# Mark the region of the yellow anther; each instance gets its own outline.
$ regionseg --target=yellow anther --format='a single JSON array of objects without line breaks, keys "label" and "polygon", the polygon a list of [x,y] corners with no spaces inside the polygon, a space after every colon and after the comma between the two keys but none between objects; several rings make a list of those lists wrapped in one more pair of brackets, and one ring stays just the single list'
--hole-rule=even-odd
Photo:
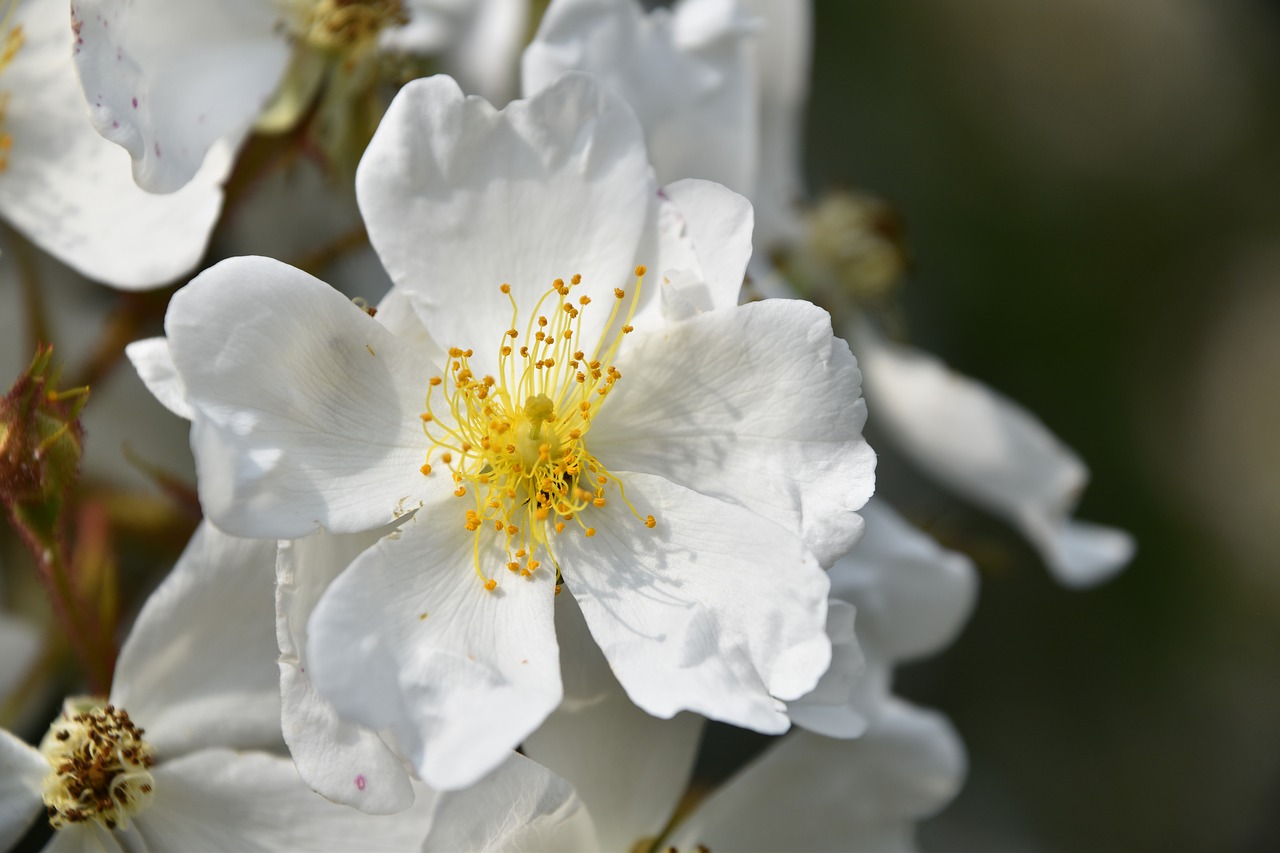
[{"label": "yellow anther", "polygon": [[431,422],[434,418],[431,413],[420,413],[420,419],[424,422]]},{"label": "yellow anther", "polygon": [[589,527],[585,529],[585,533],[586,537],[594,537],[596,533],[595,527]]},{"label": "yellow anther", "polygon": [[620,300],[624,298],[626,294],[624,290],[620,288],[615,288],[614,291],[615,298]]},{"label": "yellow anther", "polygon": [[581,278],[582,278],[580,274],[574,274],[571,278],[571,282],[573,285],[577,285],[581,283]]},{"label": "yellow anther", "polygon": [[429,464],[425,464],[421,466],[420,471],[423,475],[430,475],[433,467]]},{"label": "yellow anther", "polygon": [[638,277],[643,277],[647,272],[647,268],[643,265],[638,265],[635,269],[635,275]]},{"label": "yellow anther", "polygon": [[500,291],[504,294],[510,294],[511,290],[509,283],[504,283],[500,285]]},{"label": "yellow anther", "polygon": [[446,452],[441,455],[441,459],[444,464],[450,464],[452,461],[452,453]]},{"label": "yellow anther", "polygon": [[463,497],[466,493],[466,488],[463,486],[459,486],[454,492],[455,497]]},{"label": "yellow anther", "polygon": [[483,584],[485,591],[493,591],[497,586],[496,580],[492,579],[486,579]]},{"label": "yellow anther", "polygon": [[656,520],[654,516],[650,514],[646,517],[645,522],[645,526],[650,529],[653,529],[656,525]]}]

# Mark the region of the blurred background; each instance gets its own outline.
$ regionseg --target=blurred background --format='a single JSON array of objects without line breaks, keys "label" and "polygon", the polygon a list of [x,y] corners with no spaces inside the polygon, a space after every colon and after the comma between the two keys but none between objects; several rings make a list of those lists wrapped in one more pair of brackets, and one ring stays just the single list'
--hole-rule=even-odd
[{"label": "blurred background", "polygon": [[1078,516],[1130,530],[1139,540],[1138,558],[1117,580],[1086,593],[1061,589],[1016,534],[932,487],[879,443],[884,492],[948,544],[974,555],[984,577],[976,613],[958,642],[940,657],[901,672],[900,692],[950,715],[969,747],[971,777],[954,805],[921,829],[925,850],[1280,850],[1280,225],[1280,4],[1226,0],[941,0],[929,3],[852,3],[818,0],[807,146],[809,184],[866,188],[890,201],[904,220],[913,267],[901,296],[912,341],[1027,406],[1088,461],[1094,475]]}]

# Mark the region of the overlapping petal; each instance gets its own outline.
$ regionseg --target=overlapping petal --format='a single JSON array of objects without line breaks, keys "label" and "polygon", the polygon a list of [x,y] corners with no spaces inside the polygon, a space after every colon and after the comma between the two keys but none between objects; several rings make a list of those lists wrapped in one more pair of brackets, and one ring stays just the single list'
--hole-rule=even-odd
[{"label": "overlapping petal", "polygon": [[1131,536],[1120,530],[1077,521],[1070,517],[1089,476],[1083,462],[1036,418],[1014,402],[970,378],[957,374],[929,354],[884,340],[866,323],[854,327],[852,336],[866,369],[867,392],[886,436],[922,468],[961,495],[1009,521],[1031,541],[1059,581],[1070,586],[1088,586],[1105,581],[1130,560],[1135,546]]},{"label": "overlapping petal", "polygon": [[234,152],[279,85],[292,49],[277,23],[281,13],[278,5],[257,0],[226,0],[216,3],[186,0],[74,0],[71,15],[77,33],[75,59],[92,123],[103,136],[125,148],[132,158],[136,184],[153,192],[173,192],[191,181],[219,141]]},{"label": "overlapping petal", "polygon": [[795,850],[850,850],[902,851],[913,850],[913,823],[938,811],[957,793],[965,772],[964,749],[950,724],[940,715],[893,700],[862,739],[832,740],[799,730],[776,744],[709,798],[685,820],[667,843],[683,851],[703,844],[714,850],[790,851]]},{"label": "overlapping petal", "polygon": [[709,496],[744,507],[799,531],[825,566],[848,549],[862,529],[856,512],[873,492],[875,456],[860,434],[867,413],[859,392],[861,374],[845,343],[832,336],[828,315],[806,302],[773,299],[726,311],[714,311],[653,332],[638,332],[629,337],[617,362],[623,378],[597,418],[591,433],[591,449],[608,468],[653,473]]},{"label": "overlapping petal", "polygon": [[661,183],[693,177],[715,181],[744,194],[751,191],[757,167],[756,113],[758,84],[751,65],[755,28],[750,17],[736,0],[687,0],[646,15],[639,3],[608,0],[558,0],[550,4],[522,61],[522,79],[525,96],[544,90],[567,71],[590,72],[633,106],[644,129],[649,156]]},{"label": "overlapping petal", "polygon": [[209,749],[158,765],[154,770],[155,792],[150,806],[134,822],[150,850],[263,850],[330,851],[334,850],[399,851],[418,849],[429,827],[432,799],[425,788],[412,810],[395,816],[369,816],[326,800],[305,785],[289,760],[264,753]]},{"label": "overlapping petal", "polygon": [[231,165],[228,150],[214,151],[203,168],[190,170],[191,185],[171,197],[157,197],[139,188],[131,178],[127,155],[98,135],[85,119],[85,106],[71,58],[74,37],[67,20],[66,3],[55,0],[23,0],[12,22],[22,27],[24,42],[0,77],[0,90],[8,95],[3,127],[13,140],[0,181],[0,213],[32,241],[89,278],[132,290],[166,284],[190,270],[201,257],[222,205],[221,183]]},{"label": "overlapping petal", "polygon": [[283,264],[257,257],[227,260],[205,272],[173,298],[165,321],[171,350],[194,413],[192,443],[197,459],[201,500],[207,515],[223,528],[239,535],[290,538],[306,535],[321,527],[340,533],[379,527],[433,499],[447,483],[418,473],[425,454],[419,417],[430,365],[374,319],[324,283]]},{"label": "overlapping petal", "polygon": [[280,699],[271,603],[276,546],[275,541],[237,539],[206,523],[198,529],[179,562],[145,604],[120,652],[110,699],[128,711],[146,730],[146,736],[162,759],[182,755],[209,745],[239,749],[276,748],[280,745]]},{"label": "overlapping petal", "polygon": [[703,717],[683,712],[668,720],[653,717],[640,710],[628,698],[590,634],[573,596],[559,595],[556,601],[556,622],[566,694],[565,702],[523,743],[522,752],[571,784],[593,818],[598,839],[592,850],[629,851],[639,838],[657,838],[671,817],[690,779],[704,725]]},{"label": "overlapping petal", "polygon": [[592,819],[571,785],[548,770],[518,754],[513,754],[501,767],[477,784],[465,790],[441,794],[431,831],[422,848],[425,853],[487,853],[491,851],[509,851],[515,853],[587,853],[603,849],[595,836]]},{"label": "overlapping petal", "polygon": [[307,620],[327,587],[353,559],[377,541],[387,531],[379,530],[366,533],[337,536],[321,531],[301,540],[280,542],[276,568],[276,631],[280,653],[279,666],[283,733],[300,776],[312,788],[330,800],[348,805],[370,814],[392,814],[411,806],[415,795],[406,766],[373,729],[339,718],[332,705],[320,696],[312,684],[307,667]]},{"label": "overlapping petal", "polygon": [[[412,297],[429,334],[443,345],[475,349],[472,365],[478,375],[497,372],[497,349],[511,319],[510,304],[498,286],[509,282],[516,302],[528,312],[555,279],[581,274],[586,293],[610,293],[615,286],[630,286],[638,248],[658,202],[639,127],[628,106],[581,75],[569,75],[534,99],[515,102],[500,113],[480,98],[465,98],[455,82],[444,76],[415,81],[402,88],[380,125],[357,172],[357,194],[372,242],[396,284]],[[583,339],[594,341],[607,317],[602,313],[585,315]]]},{"label": "overlapping petal", "polygon": [[652,475],[631,472],[618,474],[640,519],[651,513],[660,521],[649,531],[616,494],[591,516],[597,534],[588,538],[580,530],[556,540],[561,570],[610,666],[632,700],[646,712],[666,718],[683,709],[766,732],[782,732],[789,724],[780,700],[794,699],[812,689],[830,662],[830,643],[825,630],[828,579],[795,534],[751,512]]},{"label": "overlapping petal", "polygon": [[[310,620],[308,650],[312,683],[342,716],[374,729],[390,728],[401,751],[428,784],[444,791],[469,786],[497,766],[560,702],[559,654],[553,623],[554,577],[542,570],[529,579],[505,573],[505,553],[490,529],[479,539],[463,527],[461,510],[438,518],[422,511],[358,558],[326,591]],[[504,581],[492,592],[485,590],[473,567],[477,558],[484,567],[499,567]]]}]

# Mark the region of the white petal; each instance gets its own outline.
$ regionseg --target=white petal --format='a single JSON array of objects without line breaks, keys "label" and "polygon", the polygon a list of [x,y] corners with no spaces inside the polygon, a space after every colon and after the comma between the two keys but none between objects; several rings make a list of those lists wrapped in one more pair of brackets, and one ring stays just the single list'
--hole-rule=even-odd
[{"label": "white petal", "polygon": [[[598,532],[591,539],[575,528],[554,541],[560,568],[609,664],[633,701],[649,713],[666,718],[683,709],[766,732],[784,731],[789,723],[777,698],[793,699],[811,690],[830,662],[830,645],[825,629],[828,578],[794,534],[751,512],[650,475],[612,470],[624,484],[639,520],[615,491],[606,491],[607,506],[591,510],[589,520]],[[650,531],[639,518],[654,514],[658,525]]]},{"label": "white petal", "polygon": [[[503,105],[516,95],[519,57],[529,31],[530,4],[525,0],[409,0],[406,4],[411,19],[408,26],[386,34],[382,44],[413,50],[406,42],[415,39],[432,52],[440,52],[439,67],[457,80],[466,93],[479,95],[495,105]],[[425,27],[418,27],[419,19],[429,18]],[[438,39],[433,47],[429,43],[433,35]]]},{"label": "white petal", "polygon": [[326,588],[357,555],[375,543],[386,531],[380,530],[366,533],[337,536],[322,531],[301,540],[281,542],[277,559],[276,608],[283,732],[300,776],[315,790],[327,798],[371,814],[397,813],[411,805],[415,796],[405,765],[372,729],[339,719],[331,704],[322,698],[311,683],[306,660],[307,620]]},{"label": "white petal", "polygon": [[932,654],[951,644],[968,619],[975,605],[978,579],[974,567],[964,555],[942,549],[931,538],[905,521],[883,499],[873,499],[863,510],[867,530],[854,548],[831,568],[832,596],[856,605],[858,616],[857,637],[876,654],[894,662]]},{"label": "white petal", "polygon": [[665,186],[662,192],[679,210],[702,266],[703,279],[708,285],[711,309],[737,306],[752,248],[753,212],[750,203],[740,195],[717,184],[702,180],[686,179]]},{"label": "white petal", "polygon": [[588,440],[591,451],[610,469],[652,472],[704,494],[744,506],[801,534],[825,566],[847,550],[862,528],[856,512],[870,496],[874,483],[874,455],[861,434],[866,408],[859,394],[861,374],[845,343],[833,337],[827,312],[798,300],[771,300],[722,311],[713,311],[654,332],[637,332],[626,339],[617,363],[623,377],[596,418]]},{"label": "white petal", "polygon": [[124,350],[134,368],[151,393],[171,412],[181,418],[191,420],[193,416],[193,411],[186,399],[186,388],[173,360],[167,339],[162,336],[130,342]]},{"label": "white petal", "polygon": [[[797,204],[805,195],[801,158],[805,110],[810,76],[812,13],[810,2],[778,2],[774,0],[741,0],[760,21],[755,66],[759,89],[759,144],[755,185],[748,193],[756,209],[756,245],[764,250],[799,239],[802,227]],[[768,253],[762,250],[759,257],[766,258]]]},{"label": "white petal", "polygon": [[0,729],[0,848],[9,849],[26,831],[42,811],[42,781],[51,769],[49,763],[39,751],[8,732]]},{"label": "white petal", "polygon": [[130,713],[162,756],[181,755],[206,746],[244,748],[277,746],[281,743],[279,689],[272,607],[276,542],[238,539],[223,533],[206,522],[199,528],[173,570],[147,600],[120,652],[110,700]]},{"label": "white petal", "polygon": [[464,851],[512,851],[516,853],[567,853],[573,851],[598,851],[604,848],[595,836],[591,817],[569,784],[546,769],[518,754],[513,754],[500,768],[470,789],[441,795],[430,833],[422,848],[425,853],[460,853]]},{"label": "white petal", "polygon": [[155,792],[151,805],[134,820],[151,850],[306,851],[360,850],[399,851],[418,849],[429,827],[433,798],[423,785],[415,807],[394,816],[370,816],[327,800],[307,788],[289,760],[259,752],[238,753],[225,750],[203,750],[183,758],[159,764],[153,771]]},{"label": "white petal", "polygon": [[[500,113],[478,97],[465,99],[452,79],[437,77],[410,82],[397,94],[363,158],[357,174],[357,195],[374,245],[396,284],[412,295],[429,334],[443,345],[475,349],[471,363],[477,375],[497,372],[497,351],[511,318],[510,303],[498,286],[508,282],[519,306],[527,313],[555,279],[583,275],[585,292],[609,294],[615,286],[630,286],[637,246],[656,205],[656,191],[635,117],[623,102],[602,92],[587,77],[569,76],[530,101],[516,101]],[[607,316],[584,312],[583,339],[594,340]]]},{"label": "white petal", "polygon": [[[629,850],[639,838],[657,838],[675,810],[691,776],[705,720],[687,712],[666,721],[644,713],[630,701],[596,645],[572,596],[562,594],[556,598],[556,620],[568,700],[524,742],[522,752],[570,783],[594,819],[600,850]],[[570,677],[570,673],[589,673],[590,685]]]},{"label": "white petal", "polygon": [[1132,539],[1122,531],[1072,521],[1070,517],[1089,476],[1081,460],[1026,410],[986,386],[950,370],[943,362],[923,352],[885,341],[866,323],[855,327],[853,337],[865,366],[868,397],[885,435],[923,469],[967,499],[1012,523],[1036,546],[1059,582],[1072,586],[1089,586],[1106,580],[1127,563],[1135,550]]},{"label": "white petal", "polygon": [[[342,716],[375,729],[390,728],[400,749],[427,783],[443,791],[468,786],[497,766],[554,709],[562,695],[553,619],[554,578],[544,570],[528,580],[502,570],[497,589],[487,593],[475,572],[473,561],[474,534],[464,530],[462,501],[457,506],[429,514],[422,511],[361,556],[326,590],[309,623],[308,655],[313,683]],[[504,566],[505,556],[486,527],[477,555],[483,566]]]},{"label": "white petal", "polygon": [[297,539],[321,527],[340,533],[381,527],[435,494],[450,495],[452,485],[443,477],[428,478],[419,474],[427,446],[420,419],[430,367],[377,322],[327,285],[293,268],[262,258],[235,258],[205,271],[173,297],[165,322],[171,349],[194,411],[192,444],[197,460],[201,501],[207,515],[220,526],[239,535]]},{"label": "white petal", "polygon": [[53,837],[43,849],[41,853],[150,853],[148,846],[137,830],[136,824],[132,823],[127,828],[111,830],[96,822],[89,822],[85,824],[70,824],[53,833]]},{"label": "white petal", "polygon": [[842,601],[831,600],[828,607],[827,632],[832,644],[832,661],[813,691],[787,704],[787,713],[794,724],[827,737],[851,738],[861,736],[867,727],[867,718],[855,697],[854,688],[866,672],[866,662],[854,630],[854,606]]},{"label": "white petal", "polygon": [[0,82],[8,97],[3,128],[13,137],[7,167],[0,176],[0,213],[35,243],[90,278],[131,290],[165,284],[190,270],[201,257],[222,204],[221,183],[231,165],[226,151],[218,152],[184,192],[160,198],[141,190],[131,178],[128,155],[100,137],[85,118],[85,107],[71,57],[73,39],[65,0],[28,0],[20,5],[14,21],[22,26],[25,39]]},{"label": "white petal", "polygon": [[290,46],[276,25],[280,13],[275,5],[254,0],[227,0],[214,4],[191,0],[74,0],[71,11],[78,31],[75,60],[93,124],[104,137],[124,147],[133,159],[137,185],[153,192],[173,192],[191,180],[219,140],[235,151],[278,85],[290,55]]},{"label": "white petal", "polygon": [[24,620],[0,614],[0,703],[7,701],[11,693],[27,674],[34,662],[42,644],[40,633],[35,627]]},{"label": "white petal", "polygon": [[548,7],[533,42],[526,49],[522,65],[525,96],[547,89],[566,71],[587,71],[612,88],[634,108],[644,128],[649,156],[661,183],[692,177],[713,180],[745,194],[751,190],[756,167],[757,82],[751,68],[754,26],[741,6],[731,0],[691,0],[645,15],[638,3],[609,0],[558,0]]},{"label": "white petal", "polygon": [[687,819],[667,843],[683,850],[702,843],[714,850],[794,851],[799,850],[912,850],[912,823],[941,809],[957,793],[965,771],[964,749],[949,723],[938,714],[895,702],[860,740],[832,740],[802,731],[794,732],[756,760],[714,794]]}]

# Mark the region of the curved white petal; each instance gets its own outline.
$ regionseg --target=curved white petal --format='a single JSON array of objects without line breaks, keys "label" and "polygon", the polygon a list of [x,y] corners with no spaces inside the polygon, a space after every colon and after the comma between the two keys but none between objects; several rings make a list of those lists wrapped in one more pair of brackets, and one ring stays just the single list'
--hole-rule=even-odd
[{"label": "curved white petal", "polygon": [[152,192],[173,192],[189,182],[200,169],[211,149],[221,141],[234,152],[277,88],[290,56],[290,45],[276,24],[282,14],[276,4],[250,0],[224,0],[215,4],[195,0],[73,0],[72,19],[77,32],[75,62],[92,123],[103,136],[125,148],[132,158],[136,184]]},{"label": "curved white petal", "polygon": [[1070,517],[1089,476],[1083,462],[1027,410],[982,384],[950,370],[943,362],[923,352],[884,340],[868,323],[860,323],[851,330],[865,369],[867,395],[886,437],[931,475],[967,499],[1014,524],[1033,544],[1059,581],[1070,586],[1090,586],[1106,580],[1132,559],[1134,540],[1122,531],[1074,522]]},{"label": "curved white petal", "polygon": [[756,43],[755,70],[759,88],[759,144],[755,185],[748,193],[756,209],[756,245],[762,249],[761,258],[768,257],[764,250],[799,239],[802,226],[798,213],[798,203],[805,195],[801,161],[805,108],[808,95],[811,57],[812,13],[810,0],[779,2],[775,0],[740,0],[759,21],[759,33]]},{"label": "curved white petal", "polygon": [[854,689],[867,670],[866,661],[854,631],[855,607],[845,602],[832,599],[828,604],[827,632],[832,644],[832,659],[829,667],[813,690],[798,699],[787,703],[787,712],[793,724],[827,737],[850,738],[861,736],[867,727],[867,718],[855,697]]},{"label": "curved white petal", "polygon": [[0,213],[31,240],[87,277],[129,290],[166,284],[194,267],[202,255],[222,204],[221,183],[232,164],[226,150],[216,153],[185,190],[170,197],[157,197],[140,189],[131,178],[127,155],[98,135],[88,121],[71,56],[73,40],[65,0],[23,0],[12,22],[21,25],[25,41],[0,77],[0,89],[7,97],[3,128],[12,138],[5,169],[0,174]]},{"label": "curved white petal", "polygon": [[548,6],[533,42],[526,48],[521,69],[525,96],[544,90],[567,71],[585,71],[601,79],[632,106],[643,125],[650,159],[662,184],[682,178],[705,178],[746,194],[751,191],[757,163],[757,81],[752,72],[753,22],[736,0],[684,0],[671,9],[644,13],[639,3],[610,0],[557,0]]},{"label": "curved white petal", "polygon": [[[499,569],[498,588],[486,592],[473,566],[474,534],[464,529],[462,501],[434,513],[420,512],[361,556],[327,589],[311,617],[307,650],[313,684],[342,716],[375,729],[388,728],[423,780],[442,791],[469,786],[497,766],[555,708],[561,697],[558,650],[553,625],[554,577],[543,570],[528,580]],[[477,553],[483,567],[504,567],[505,553],[486,527]]]},{"label": "curved white petal", "polygon": [[[765,732],[782,732],[789,724],[780,699],[794,699],[811,690],[830,663],[830,643],[825,630],[828,578],[794,534],[753,513],[651,475],[616,471],[639,519],[613,489],[606,492],[607,504],[585,516],[598,532],[592,538],[575,528],[554,541],[561,571],[609,665],[633,701],[648,713],[666,718],[683,709]],[[653,514],[658,524],[650,531],[640,519]]]},{"label": "curved white petal", "polygon": [[964,749],[951,726],[941,715],[894,701],[860,740],[833,740],[802,731],[794,732],[763,754],[707,800],[664,842],[685,851],[701,843],[715,850],[791,851],[800,850],[912,850],[913,823],[940,810],[957,793],[965,772]]},{"label": "curved white petal", "polygon": [[137,373],[153,396],[171,412],[181,418],[191,420],[194,412],[186,399],[186,388],[173,360],[167,338],[155,337],[131,342],[125,349],[126,354]]},{"label": "curved white petal", "polygon": [[289,760],[264,753],[208,749],[154,767],[154,795],[150,806],[133,820],[151,851],[225,850],[230,851],[402,851],[419,849],[429,827],[433,796],[424,786],[417,786],[420,795],[413,808],[396,815],[371,816],[324,799],[306,786]]},{"label": "curved white petal", "polygon": [[640,838],[657,838],[666,825],[689,782],[704,725],[703,717],[683,712],[668,720],[652,717],[635,706],[610,671],[571,594],[556,598],[556,624],[566,688],[566,701],[523,743],[522,752],[570,783],[591,814],[596,827],[599,850],[628,851]]},{"label": "curved white petal", "polygon": [[845,343],[833,337],[827,313],[798,300],[770,300],[723,311],[713,311],[652,332],[637,331],[625,341],[617,362],[622,378],[597,416],[587,440],[591,451],[610,469],[645,471],[727,502],[736,503],[797,532],[825,566],[847,550],[862,529],[856,512],[872,494],[875,456],[861,435],[867,409],[860,395],[861,374]]},{"label": "curved white petal", "polygon": [[34,626],[19,618],[13,618],[5,614],[0,614],[0,703],[6,701],[10,694],[27,674],[29,669],[33,664],[42,644],[40,633]]},{"label": "curved white petal", "polygon": [[752,236],[754,221],[752,206],[744,197],[718,184],[698,179],[685,179],[664,186],[662,193],[673,203],[680,213],[701,265],[702,277],[709,291],[711,309],[736,306],[752,251]]},{"label": "curved white petal", "polygon": [[147,600],[120,652],[111,693],[112,702],[128,711],[147,732],[146,737],[164,758],[183,754],[208,746],[236,748],[275,747],[281,743],[279,683],[273,630],[272,599],[276,542],[238,539],[221,532],[206,522],[199,527],[174,569]]},{"label": "curved white petal", "polygon": [[429,365],[381,325],[332,288],[298,270],[265,258],[234,258],[207,270],[174,296],[165,321],[170,347],[193,411],[192,446],[196,456],[201,501],[207,515],[221,527],[238,535],[297,538],[322,527],[338,533],[377,528],[438,495],[449,496],[452,483],[420,475],[427,445],[418,415],[423,409]]},{"label": "curved white petal", "polygon": [[42,782],[51,769],[49,763],[39,751],[8,732],[0,728],[0,848],[9,849],[26,831],[42,811]]},{"label": "curved white petal", "polygon": [[[471,364],[477,375],[497,373],[497,352],[511,320],[511,305],[498,286],[507,282],[521,310],[528,313],[556,279],[582,274],[585,293],[610,294],[614,286],[630,287],[638,246],[656,207],[656,189],[646,158],[640,130],[629,108],[582,76],[569,76],[529,101],[516,101],[500,112],[479,98],[465,98],[455,82],[444,76],[410,82],[397,94],[364,156],[357,173],[357,194],[373,245],[396,283],[412,296],[429,334],[443,345],[474,349]],[[584,311],[583,340],[595,340],[607,316]]]},{"label": "curved white petal", "polygon": [[380,40],[382,48],[421,54],[437,54],[440,69],[457,79],[466,93],[479,95],[495,105],[504,105],[516,93],[519,56],[529,29],[530,4],[525,0],[407,0],[404,4],[410,22],[405,26],[385,31]]},{"label": "curved white petal", "polygon": [[372,729],[340,719],[330,703],[322,698],[311,683],[306,656],[307,620],[327,587],[359,554],[375,543],[387,531],[379,531],[337,536],[321,531],[304,539],[280,542],[276,567],[276,626],[280,657],[279,662],[283,733],[300,776],[311,788],[331,800],[371,814],[393,814],[411,806],[415,797],[408,770],[396,755]]},{"label": "curved white petal", "polygon": [[422,848],[425,853],[487,853],[491,851],[511,851],[515,853],[565,853],[607,850],[596,837],[590,815],[570,785],[545,768],[518,754],[513,754],[504,764],[479,783],[465,790],[441,794],[431,830]]},{"label": "curved white petal", "polygon": [[972,563],[963,555],[940,548],[931,538],[905,521],[883,499],[872,499],[862,511],[867,524],[863,538],[831,568],[832,596],[854,604],[858,612],[857,636],[871,652],[893,662],[933,654],[949,645],[967,621],[976,602],[978,579]]}]

